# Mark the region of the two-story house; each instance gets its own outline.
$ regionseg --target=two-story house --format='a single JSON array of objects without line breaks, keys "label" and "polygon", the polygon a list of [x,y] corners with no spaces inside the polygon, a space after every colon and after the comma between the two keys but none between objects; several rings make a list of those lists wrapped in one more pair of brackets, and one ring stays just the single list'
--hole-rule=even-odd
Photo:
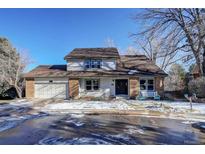
[{"label": "two-story house", "polygon": [[62,98],[66,99],[71,98],[96,97],[104,97],[126,96],[132,98],[134,98],[139,95],[140,92],[149,97],[153,97],[153,92],[157,91],[159,95],[163,95],[164,87],[164,77],[168,75],[145,56],[143,55],[119,55],[117,48],[76,48],[63,58],[67,61],[67,65],[41,65],[29,72],[25,75],[26,83],[26,98]]}]

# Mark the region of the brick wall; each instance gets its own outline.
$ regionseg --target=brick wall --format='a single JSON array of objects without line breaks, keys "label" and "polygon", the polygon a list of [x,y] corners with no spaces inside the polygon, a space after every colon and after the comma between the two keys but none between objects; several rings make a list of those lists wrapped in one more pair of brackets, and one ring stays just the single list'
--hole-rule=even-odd
[{"label": "brick wall", "polygon": [[158,93],[159,95],[163,97],[164,95],[164,78],[162,77],[155,77],[155,89]]},{"label": "brick wall", "polygon": [[34,79],[26,79],[26,98],[33,98],[34,96]]},{"label": "brick wall", "polygon": [[139,82],[139,78],[137,77],[131,77],[133,78],[129,78],[129,87],[130,91],[129,89],[130,94],[130,98],[136,98],[134,97],[138,96],[140,88],[139,85],[140,87]]},{"label": "brick wall", "polygon": [[73,98],[74,99],[78,98],[79,94],[79,79],[69,79],[69,97]]}]

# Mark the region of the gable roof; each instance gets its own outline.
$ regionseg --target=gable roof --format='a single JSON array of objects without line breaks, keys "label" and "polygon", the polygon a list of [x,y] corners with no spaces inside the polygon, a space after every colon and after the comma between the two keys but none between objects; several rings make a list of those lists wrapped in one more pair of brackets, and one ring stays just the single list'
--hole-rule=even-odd
[{"label": "gable roof", "polygon": [[71,52],[67,55],[66,55],[64,59],[77,58],[116,58],[117,60],[117,69],[115,70],[104,70],[100,69],[92,71],[67,71],[67,65],[40,65],[31,71],[25,74],[24,77],[28,78],[33,77],[77,77],[81,76],[82,77],[103,76],[115,76],[124,75],[128,76],[139,75],[155,75],[166,76],[168,75],[155,64],[144,55],[119,55],[117,48],[76,48]]},{"label": "gable roof", "polygon": [[76,48],[69,53],[69,54],[64,57],[65,61],[66,59],[75,58],[118,58],[120,57],[118,52],[117,48]]},{"label": "gable roof", "polygon": [[28,73],[26,73],[24,77],[28,78],[31,77],[90,77],[115,76],[121,76],[119,75],[127,76],[146,75],[159,76],[157,75],[163,76],[167,76],[167,74],[145,56],[143,55],[136,55],[132,56],[128,55],[122,55],[118,61],[117,64],[117,70],[101,70],[103,69],[92,71],[67,71],[66,69],[67,65],[40,65]]},{"label": "gable roof", "polygon": [[67,75],[66,67],[68,66],[65,65],[40,65],[38,66],[29,72],[24,75],[24,77],[28,78],[33,77],[66,77]]},{"label": "gable roof", "polygon": [[117,66],[124,68],[124,69],[135,70],[140,72],[143,73],[156,74],[167,75],[166,73],[155,64],[149,59],[144,55],[121,55],[120,58],[120,64]]}]

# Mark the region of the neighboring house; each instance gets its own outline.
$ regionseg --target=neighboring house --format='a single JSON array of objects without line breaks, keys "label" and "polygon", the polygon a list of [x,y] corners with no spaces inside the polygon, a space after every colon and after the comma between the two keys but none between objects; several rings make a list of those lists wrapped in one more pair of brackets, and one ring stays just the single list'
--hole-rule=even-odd
[{"label": "neighboring house", "polygon": [[132,98],[134,98],[139,95],[139,91],[140,92],[149,97],[153,97],[155,90],[162,96],[164,92],[164,78],[168,75],[145,56],[143,55],[119,55],[117,48],[77,48],[64,57],[68,65],[41,65],[29,72],[25,75],[26,83],[26,98],[62,98],[66,99],[70,98],[97,97],[105,97],[126,96]]}]

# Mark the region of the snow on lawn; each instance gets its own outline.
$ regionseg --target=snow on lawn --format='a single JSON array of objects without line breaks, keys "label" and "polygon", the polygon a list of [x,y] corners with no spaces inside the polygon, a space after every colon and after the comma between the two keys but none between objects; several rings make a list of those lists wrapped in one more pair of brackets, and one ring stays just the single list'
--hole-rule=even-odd
[{"label": "snow on lawn", "polygon": [[[190,112],[190,106],[189,102],[169,101],[161,101],[147,100],[143,101],[135,100],[126,100],[122,99],[122,100],[102,101],[95,101],[75,100],[64,101],[63,103],[59,103],[49,104],[40,109],[44,110],[42,111],[67,110],[138,110],[142,109],[146,110],[164,112]],[[198,113],[205,114],[205,104],[199,103],[192,103],[193,107],[193,109],[192,113]]]},{"label": "snow on lawn", "polygon": [[[183,111],[190,110],[190,103],[188,102],[177,102],[179,101],[173,102],[165,101],[161,103],[164,104],[166,106],[170,106],[171,108],[175,108],[174,109]],[[198,112],[204,114],[205,114],[205,104],[201,103],[192,103],[192,108],[194,112]]]},{"label": "snow on lawn", "polygon": [[[161,111],[162,112],[166,110],[170,110],[174,112],[185,112],[189,110],[190,110],[190,104],[189,102],[177,101],[163,101],[147,100],[143,101],[133,100],[128,100],[127,102],[133,105],[139,105],[139,104],[149,110]],[[201,103],[192,103],[192,106],[193,112],[202,113],[200,114],[205,114],[205,104]]]},{"label": "snow on lawn", "polygon": [[98,110],[104,109],[108,109],[127,110],[133,110],[135,109],[129,106],[129,105],[122,101],[114,101],[110,102],[100,101],[84,101],[80,100],[82,101],[75,101],[64,103],[50,104],[45,106],[44,109],[51,110],[72,110],[90,109],[100,109]]},{"label": "snow on lawn", "polygon": [[[180,108],[188,110],[190,109],[190,103],[188,102],[173,102],[169,103],[171,102],[166,102],[165,104],[170,106],[174,108]],[[202,112],[200,113],[205,113],[205,104],[199,103],[192,103],[192,107],[194,111],[195,110]]]}]

